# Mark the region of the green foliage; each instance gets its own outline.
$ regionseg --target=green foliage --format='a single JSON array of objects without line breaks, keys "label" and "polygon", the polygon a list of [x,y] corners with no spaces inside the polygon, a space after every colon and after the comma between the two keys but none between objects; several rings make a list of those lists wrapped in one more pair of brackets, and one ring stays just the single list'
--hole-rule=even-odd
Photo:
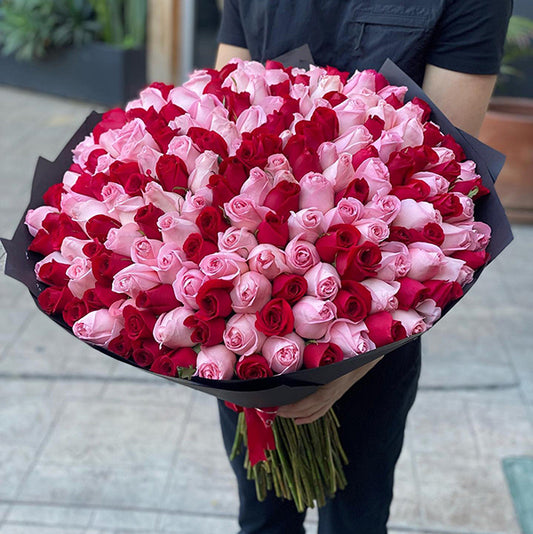
[{"label": "green foliage", "polygon": [[513,62],[521,58],[529,56],[533,56],[533,20],[528,18],[515,15],[511,17],[506,38],[501,70],[502,77],[516,76],[520,76],[520,72],[513,66]]},{"label": "green foliage", "polygon": [[0,45],[2,53],[6,55],[13,54],[19,59],[28,60],[43,57],[50,48],[71,45],[80,45],[93,40],[98,30],[98,24],[94,19],[92,9],[86,0],[4,0],[0,5]]}]

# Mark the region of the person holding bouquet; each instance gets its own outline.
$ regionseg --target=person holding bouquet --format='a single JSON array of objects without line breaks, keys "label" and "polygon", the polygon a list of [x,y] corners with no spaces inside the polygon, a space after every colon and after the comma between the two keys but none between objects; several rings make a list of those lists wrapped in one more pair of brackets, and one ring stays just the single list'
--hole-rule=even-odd
[{"label": "person holding bouquet", "polygon": [[[432,2],[421,0],[314,1],[292,0],[225,0],[220,32],[216,68],[221,68],[233,57],[264,62],[308,43],[316,65],[328,65],[349,73],[364,69],[378,69],[388,57],[417,82],[455,125],[473,135],[478,134],[498,73],[508,21],[512,11],[512,0],[439,0]],[[309,423],[324,415],[333,405],[341,424],[340,437],[349,459],[349,465],[344,469],[349,485],[319,510],[319,534],[385,534],[393,492],[394,468],[401,451],[407,415],[415,399],[421,364],[420,337],[398,349],[320,388],[317,392],[294,404],[280,407],[277,415],[294,419],[297,425]],[[304,532],[305,513],[299,513],[293,502],[279,499],[270,493],[262,503],[257,500],[253,481],[247,480],[241,457],[230,462],[238,480],[240,502],[239,521],[242,534],[298,534]],[[219,400],[220,419],[225,446],[229,455],[236,431],[237,415]]]}]

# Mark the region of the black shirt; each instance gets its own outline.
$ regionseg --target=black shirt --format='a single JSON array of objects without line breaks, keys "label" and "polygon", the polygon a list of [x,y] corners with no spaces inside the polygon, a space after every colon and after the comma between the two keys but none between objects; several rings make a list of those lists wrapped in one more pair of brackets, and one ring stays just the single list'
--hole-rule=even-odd
[{"label": "black shirt", "polygon": [[447,69],[474,74],[498,74],[506,31],[512,8],[512,0],[226,0],[219,35],[219,42],[249,49],[252,59],[263,62],[307,43],[317,65],[330,65],[349,72],[370,68],[378,69],[388,56],[416,81],[421,84],[426,63]]}]

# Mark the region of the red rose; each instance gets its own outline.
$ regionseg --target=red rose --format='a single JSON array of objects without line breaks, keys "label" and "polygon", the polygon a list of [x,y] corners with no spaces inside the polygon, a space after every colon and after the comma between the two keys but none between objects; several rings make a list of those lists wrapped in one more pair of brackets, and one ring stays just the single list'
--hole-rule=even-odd
[{"label": "red rose", "polygon": [[176,375],[177,366],[168,355],[164,354],[156,358],[150,366],[150,371],[162,375],[168,376],[175,377]]},{"label": "red rose", "polygon": [[138,224],[141,231],[147,239],[155,239],[162,240],[162,235],[160,230],[157,225],[157,221],[160,216],[164,215],[164,211],[151,203],[148,204],[138,209],[134,217],[134,221]]},{"label": "red rose", "polygon": [[125,329],[122,329],[117,337],[113,338],[108,345],[108,350],[126,359],[130,357],[133,350],[133,346],[131,341],[127,335]]},{"label": "red rose", "polygon": [[48,287],[41,292],[38,297],[38,302],[43,311],[49,315],[61,313],[64,309],[68,302],[75,298],[74,297],[67,286],[60,289],[52,287]]},{"label": "red rose", "polygon": [[95,198],[101,201],[103,198],[101,193],[102,189],[109,181],[108,177],[102,173],[98,173],[94,175],[84,172],[83,172],[77,179],[71,189],[75,192],[81,194]]},{"label": "red rose", "polygon": [[353,247],[348,251],[341,251],[337,254],[336,261],[336,267],[343,280],[361,281],[368,277],[375,276],[381,260],[381,252],[379,248],[376,244],[367,241],[360,245]]},{"label": "red rose", "polygon": [[474,200],[476,200],[481,197],[490,194],[490,190],[485,187],[482,183],[481,178],[475,178],[475,179],[464,181],[455,181],[451,187],[451,191],[458,192],[470,197]]},{"label": "red rose", "polygon": [[413,242],[417,242],[417,234],[416,230],[398,226],[391,226],[389,236],[387,240],[390,241],[397,241],[407,245]]},{"label": "red rose", "polygon": [[374,142],[380,137],[385,125],[384,120],[377,116],[372,115],[365,121],[364,125],[367,129],[371,135]]},{"label": "red rose", "polygon": [[[301,136],[304,140],[304,146],[312,151],[316,151],[321,144],[326,141],[323,131],[318,124],[308,120],[301,120],[296,124],[295,129],[296,135]],[[290,138],[287,144],[288,146],[290,142]]]},{"label": "red rose", "polygon": [[276,298],[267,303],[259,312],[256,312],[256,320],[255,324],[257,329],[268,336],[282,336],[293,331],[294,325],[294,319],[291,306],[287,301],[281,298]]},{"label": "red rose", "polygon": [[407,179],[415,173],[425,169],[428,164],[436,164],[438,160],[438,155],[428,146],[423,145],[418,147],[407,147],[399,151],[392,153],[387,163],[390,174],[390,181],[393,186],[403,185]]},{"label": "red rose", "polygon": [[444,136],[439,127],[434,124],[428,121],[423,127],[424,135],[424,144],[433,147],[438,145],[442,140]]},{"label": "red rose", "polygon": [[63,240],[67,236],[76,237],[80,239],[87,239],[87,235],[83,231],[79,225],[64,213],[49,213],[42,222],[43,228],[38,231],[28,249],[31,251],[39,253],[45,256],[54,251],[59,251]]},{"label": "red rose", "polygon": [[44,229],[40,229],[34,237],[31,243],[28,248],[29,251],[35,252],[45,256],[55,251],[60,251],[60,243],[55,240],[51,239],[49,234]]},{"label": "red rose", "polygon": [[331,91],[327,93],[322,97],[326,100],[331,104],[332,108],[343,102],[347,99],[347,96],[339,92],[335,91]]},{"label": "red rose", "polygon": [[274,278],[272,285],[272,297],[286,300],[289,304],[293,304],[306,295],[308,286],[307,281],[303,276],[293,274],[283,273]]},{"label": "red rose", "polygon": [[410,179],[407,184],[395,186],[391,189],[390,194],[396,196],[401,200],[409,199],[413,199],[417,201],[421,201],[426,200],[429,196],[431,191],[430,187],[425,181]]},{"label": "red rose", "polygon": [[61,208],[61,196],[65,191],[64,187],[62,183],[52,185],[43,195],[43,200],[45,204],[59,209]]},{"label": "red rose", "polygon": [[209,150],[214,152],[223,158],[228,157],[228,148],[226,142],[222,136],[216,132],[199,127],[190,127],[187,134],[198,148],[202,152]]},{"label": "red rose", "polygon": [[59,262],[52,260],[41,266],[38,273],[40,279],[48,285],[52,286],[63,287],[69,282],[69,278],[66,274],[67,269],[69,268],[69,264]]},{"label": "red rose", "polygon": [[398,279],[400,285],[400,289],[395,295],[398,301],[398,307],[402,310],[408,310],[414,308],[429,296],[429,289],[420,282],[416,280],[406,277]]},{"label": "red rose", "polygon": [[456,300],[463,296],[463,289],[459,283],[440,280],[429,280],[423,283],[424,285],[429,291],[428,297],[436,302],[436,305],[442,309],[453,300]]},{"label": "red rose", "polygon": [[343,190],[339,191],[335,194],[335,201],[336,205],[342,198],[352,197],[360,201],[364,204],[367,201],[370,189],[367,181],[363,178],[356,178],[349,183],[348,187]]},{"label": "red rose", "polygon": [[376,158],[380,156],[376,148],[372,145],[369,146],[361,149],[356,152],[356,153],[352,155],[352,165],[355,171],[365,160],[372,158]]},{"label": "red rose", "polygon": [[218,240],[218,233],[223,232],[229,227],[228,223],[224,220],[221,209],[211,206],[207,206],[202,209],[195,222],[198,227],[199,228],[203,238],[216,244]]},{"label": "red rose", "polygon": [[146,185],[151,180],[143,174],[139,173],[132,173],[128,178],[124,186],[125,192],[126,193],[131,196],[140,196]]},{"label": "red rose", "polygon": [[429,104],[425,101],[417,97],[414,97],[411,101],[411,103],[417,106],[421,109],[423,110],[422,121],[423,122],[427,122],[429,119],[432,112],[432,110]]},{"label": "red rose", "polygon": [[86,302],[89,309],[109,308],[113,302],[125,298],[125,295],[117,294],[110,288],[108,284],[103,284],[97,281],[94,288],[86,290],[83,296],[83,300]]},{"label": "red rose", "polygon": [[162,284],[160,285],[148,290],[139,292],[134,303],[140,308],[147,309],[157,316],[180,306],[180,302],[176,299],[173,288],[170,284]]},{"label": "red rose", "polygon": [[243,357],[236,363],[236,373],[239,378],[244,380],[262,378],[271,377],[273,373],[266,360],[261,354],[252,354],[252,355]]},{"label": "red rose", "polygon": [[315,149],[309,146],[308,147],[306,136],[296,134],[289,139],[283,150],[283,152],[289,161],[294,175],[297,180],[300,180],[303,176],[309,172],[322,172],[320,161]]},{"label": "red rose", "polygon": [[166,84],[162,82],[152,82],[149,86],[150,88],[154,88],[160,91],[161,94],[164,99],[167,100],[170,92],[174,87],[174,85],[170,84]]},{"label": "red rose", "polygon": [[369,314],[372,301],[371,293],[367,288],[358,282],[350,281],[344,281],[341,288],[333,302],[337,308],[338,317],[349,319],[356,323],[364,319]]},{"label": "red rose", "polygon": [[441,142],[440,146],[450,149],[454,152],[455,157],[457,161],[461,162],[465,160],[466,156],[462,148],[455,140],[451,135],[445,135]]},{"label": "red rose", "polygon": [[108,249],[100,242],[93,240],[92,242],[85,244],[82,248],[82,252],[86,255],[88,259],[92,260],[95,257],[103,253],[109,253]]},{"label": "red rose", "polygon": [[407,334],[405,329],[401,322],[393,319],[391,313],[384,311],[370,315],[365,319],[365,323],[368,329],[368,335],[378,348],[379,347],[383,346],[405,338]]},{"label": "red rose", "polygon": [[137,340],[143,338],[152,338],[153,334],[153,330],[157,319],[155,315],[149,310],[140,310],[130,305],[126,305],[123,310],[123,315],[125,322],[124,327],[128,336],[131,340]]},{"label": "red rose", "polygon": [[176,131],[169,127],[166,121],[161,117],[157,116],[152,120],[146,122],[146,129],[148,133],[150,133],[153,138],[158,145],[162,153],[166,153],[171,140],[178,135]]},{"label": "red rose", "polygon": [[192,348],[186,347],[182,348],[176,349],[166,354],[170,358],[177,368],[185,368],[196,367],[197,354]]},{"label": "red rose", "polygon": [[213,198],[212,202],[212,206],[219,208],[223,206],[226,202],[229,202],[232,198],[238,194],[238,192],[233,191],[230,186],[227,180],[223,175],[219,174],[212,174],[209,178],[209,183],[208,187],[212,190]]},{"label": "red rose", "polygon": [[123,109],[119,108],[113,108],[103,114],[102,119],[93,129],[93,136],[96,144],[98,143],[101,134],[111,129],[119,129],[127,123],[126,113]]},{"label": "red rose", "polygon": [[460,216],[463,212],[463,206],[458,196],[453,194],[448,193],[444,193],[433,197],[427,200],[432,203],[435,208],[440,212],[444,220],[449,218],[456,217]]},{"label": "red rose", "polygon": [[490,256],[487,252],[482,250],[478,251],[461,250],[454,253],[451,257],[465,261],[467,266],[475,270],[479,269],[489,261]]},{"label": "red rose", "polygon": [[354,226],[347,224],[339,224],[331,227],[326,234],[318,239],[315,243],[316,248],[322,261],[326,263],[333,263],[337,255],[340,251],[347,251],[357,245],[361,236],[360,232]]},{"label": "red rose", "polygon": [[184,196],[187,189],[188,181],[188,175],[187,168],[182,159],[177,156],[168,154],[163,154],[158,160],[156,166],[156,173],[162,188],[166,191],[172,192]]},{"label": "red rose", "polygon": [[344,357],[342,350],[339,346],[333,343],[311,343],[305,346],[303,357],[303,366],[306,368],[314,368],[323,366],[342,361]]},{"label": "red rose", "polygon": [[455,180],[459,176],[461,172],[461,167],[457,161],[451,160],[431,167],[429,170],[434,173],[441,175],[449,181],[451,182]]},{"label": "red rose", "polygon": [[186,113],[186,111],[180,107],[170,102],[164,106],[160,109],[159,114],[160,116],[167,124],[176,118]]},{"label": "red rose", "polygon": [[111,252],[103,252],[91,258],[91,267],[93,274],[98,281],[105,283],[106,280],[113,280],[114,275],[126,267],[132,264],[131,258]]},{"label": "red rose", "polygon": [[219,167],[219,173],[223,175],[229,188],[237,195],[240,191],[242,186],[248,177],[248,171],[245,165],[236,157],[229,157],[222,161]]},{"label": "red rose", "polygon": [[109,230],[113,228],[121,228],[121,223],[115,219],[103,214],[99,214],[90,218],[87,222],[85,227],[87,235],[92,238],[96,239],[102,243],[106,241]]},{"label": "red rose", "polygon": [[282,248],[286,245],[289,240],[289,229],[287,221],[272,211],[266,215],[264,220],[259,224],[256,235],[257,241],[261,244],[270,244]]},{"label": "red rose", "polygon": [[270,155],[280,153],[282,148],[281,139],[276,135],[265,134],[253,135],[245,131],[242,135],[242,141],[236,153],[236,158],[239,160],[249,169],[256,167],[264,168]]},{"label": "red rose", "polygon": [[336,112],[332,109],[322,106],[317,108],[316,108],[311,117],[311,122],[317,124],[321,130],[325,141],[331,141],[335,139],[339,136],[339,124]]},{"label": "red rose", "polygon": [[400,101],[396,95],[392,93],[385,98],[385,102],[390,105],[396,110],[400,108],[404,105],[402,101]]},{"label": "red rose", "polygon": [[228,109],[230,117],[235,120],[244,110],[249,108],[251,104],[250,99],[250,93],[245,91],[237,93],[226,87],[222,87],[221,91],[225,106]]},{"label": "red rose", "polygon": [[206,255],[214,253],[218,251],[218,247],[210,241],[205,241],[200,234],[191,232],[183,244],[183,250],[187,259],[198,264]]},{"label": "red rose", "polygon": [[209,320],[203,320],[195,315],[191,315],[184,320],[184,326],[192,329],[191,339],[194,343],[198,343],[204,346],[211,346],[223,343],[223,335],[226,325],[224,318],[219,317]]},{"label": "red rose", "polygon": [[86,315],[91,311],[88,307],[86,302],[80,299],[74,298],[68,302],[63,310],[62,315],[65,322],[71,327],[72,327],[75,322],[80,319]]},{"label": "red rose", "polygon": [[226,281],[218,279],[213,279],[205,282],[198,291],[196,298],[196,302],[199,307],[198,311],[195,315],[198,319],[205,320],[210,320],[219,317],[227,317],[232,311],[232,304],[230,292],[233,288],[233,283],[230,281]]},{"label": "red rose", "polygon": [[269,208],[281,217],[288,217],[291,211],[297,212],[299,209],[299,196],[301,189],[299,185],[295,183],[282,180],[268,193],[264,201],[264,206]]},{"label": "red rose", "polygon": [[430,222],[425,225],[420,233],[421,235],[419,240],[435,244],[435,245],[440,246],[444,241],[445,237],[444,232],[441,226],[437,223],[433,222]]},{"label": "red rose", "polygon": [[140,169],[137,162],[129,162],[127,163],[116,160],[110,165],[109,170],[109,175],[112,181],[116,182],[124,186],[126,184],[127,180],[131,174],[136,173],[140,173]]},{"label": "red rose", "polygon": [[158,343],[154,339],[143,338],[134,343],[133,344],[133,351],[132,356],[135,362],[141,367],[148,367],[159,357],[164,354],[166,349],[160,348]]}]

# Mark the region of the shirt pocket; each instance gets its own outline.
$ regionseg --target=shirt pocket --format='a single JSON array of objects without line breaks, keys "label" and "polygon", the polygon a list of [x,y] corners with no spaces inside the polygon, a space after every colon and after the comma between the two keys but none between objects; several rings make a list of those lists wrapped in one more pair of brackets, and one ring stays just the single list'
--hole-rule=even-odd
[{"label": "shirt pocket", "polygon": [[351,16],[348,23],[351,27],[350,32],[352,36],[351,51],[353,62],[353,67],[360,70],[366,68],[378,68],[388,57],[408,74],[417,81],[421,81],[425,67],[426,52],[429,46],[432,32],[436,22],[435,17],[430,10],[419,9],[415,11],[399,6],[391,6],[389,10],[359,10]]}]

